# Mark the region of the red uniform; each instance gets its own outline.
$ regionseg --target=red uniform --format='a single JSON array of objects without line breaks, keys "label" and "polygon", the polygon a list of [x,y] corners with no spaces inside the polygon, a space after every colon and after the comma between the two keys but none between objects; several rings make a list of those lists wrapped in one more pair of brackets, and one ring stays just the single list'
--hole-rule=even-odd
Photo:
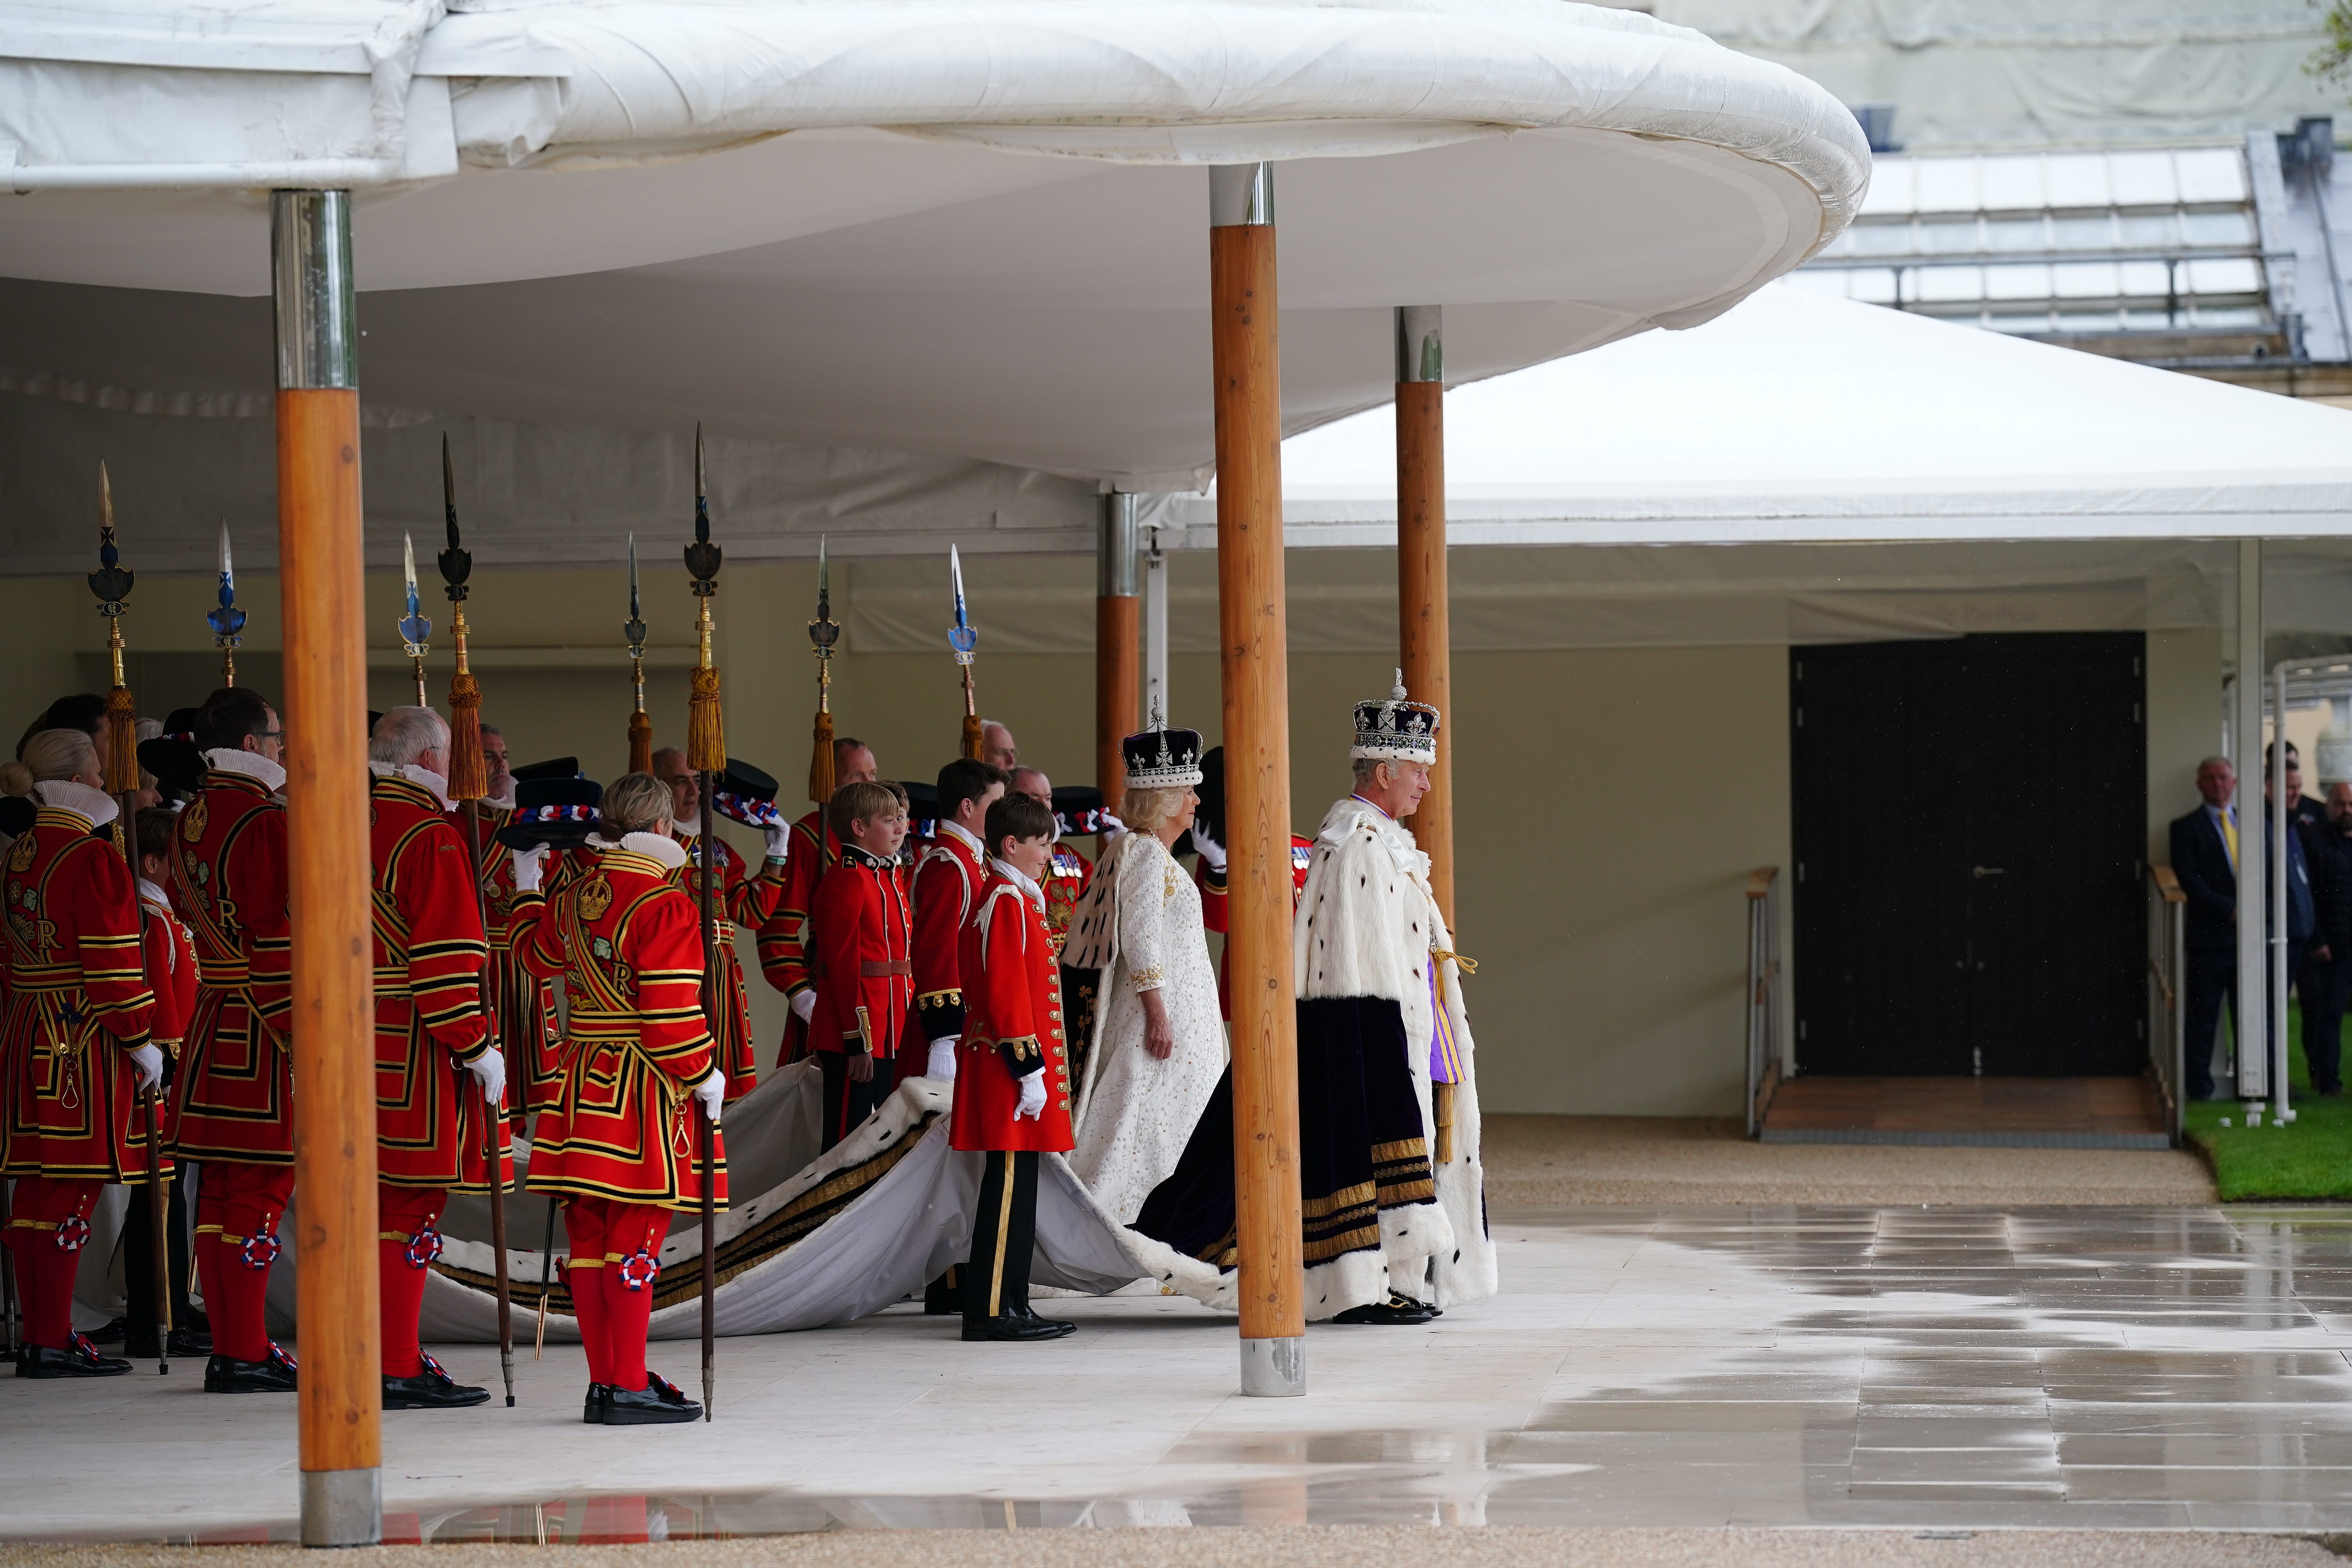
[{"label": "red uniform", "polygon": [[[0,1018],[0,1063],[5,1063],[6,1114],[0,1173],[16,1179],[6,1230],[20,1278],[28,1343],[60,1351],[74,1344],[70,1298],[79,1253],[89,1236],[89,1215],[103,1184],[143,1177],[150,1157],[143,1121],[133,1112],[137,1074],[130,1052],[147,1044],[155,998],[145,979],[134,878],[118,852],[92,835],[92,816],[45,803],[28,830],[13,842],[0,877],[6,935],[6,1002]],[[105,797],[88,790],[99,816]]]},{"label": "red uniform", "polygon": [[977,907],[987,871],[980,845],[953,824],[941,823],[938,837],[919,860],[912,880],[912,953],[915,1028],[901,1046],[901,1076],[924,1076],[928,1067],[928,1044],[931,1040],[960,1036],[965,1027],[965,1005],[960,973],[961,934]]},{"label": "red uniform", "polygon": [[[764,863],[757,876],[747,875],[745,861],[734,848],[714,835],[710,837],[721,877],[713,900],[716,921],[716,952],[721,1006],[714,1025],[719,1063],[728,1074],[727,1100],[730,1102],[756,1088],[757,1078],[744,975],[733,942],[738,925],[760,930],[777,908],[785,891],[785,867]],[[689,856],[688,863],[672,874],[672,880],[686,891],[699,911],[699,854],[703,835],[677,832],[674,837]]]},{"label": "red uniform", "polygon": [[[671,878],[683,864],[672,841],[632,834],[623,846],[605,849],[551,897],[524,891],[514,898],[514,947],[531,973],[563,980],[570,1011],[562,1097],[540,1120],[528,1186],[562,1197],[570,1247],[569,1288],[594,1384],[637,1391],[649,1387],[644,1348],[668,1210],[699,1205],[702,1190],[698,1164],[701,1108],[687,1093],[718,1065],[698,995],[704,966],[698,910]],[[723,1140],[713,1127],[716,1201],[724,1207],[727,1194]]]},{"label": "red uniform", "polygon": [[[853,845],[844,847],[839,863],[820,881],[808,924],[814,941],[806,956],[816,982],[814,1006],[809,1021],[808,1044],[823,1064],[825,1083],[824,1141],[827,1148],[864,1121],[888,1093],[913,1003],[912,914],[900,868]],[[861,1052],[871,1055],[874,1075],[863,1083],[847,1076],[848,1058]]]},{"label": "red uniform", "polygon": [[[541,1110],[553,1103],[561,1089],[562,1037],[552,983],[525,968],[513,951],[510,919],[515,893],[511,850],[487,833],[482,841],[481,874],[489,947],[488,1005],[497,1023],[499,1043],[505,1055],[509,1075],[506,1100],[510,1111],[518,1114]],[[551,891],[559,887],[572,859],[561,852],[551,852],[543,862],[542,887]]]},{"label": "red uniform", "polygon": [[293,1183],[290,1060],[288,1049],[290,952],[285,812],[260,778],[215,767],[207,774],[203,791],[179,815],[173,848],[172,891],[194,936],[200,985],[175,1086],[173,1143],[176,1155],[202,1163],[193,1246],[217,1354],[242,1362],[262,1362],[276,1353],[266,1329],[262,1304],[268,1271],[280,1247],[276,1232]]},{"label": "red uniform", "polygon": [[191,934],[162,889],[142,879],[136,884],[142,913],[142,939],[145,975],[157,1002],[150,1024],[151,1039],[171,1057],[178,1058],[194,1014],[197,992],[196,961]]},{"label": "red uniform", "polygon": [[[810,812],[793,826],[791,852],[784,870],[783,888],[773,911],[758,926],[758,952],[763,973],[772,986],[791,996],[814,989],[816,979],[811,969],[807,926],[817,890],[826,872],[840,862],[841,841],[824,823],[823,807]],[[789,1016],[778,1062],[795,1061],[809,1052],[807,1026],[796,1012]]]},{"label": "red uniform", "polygon": [[[1204,930],[1222,934],[1227,931],[1227,883],[1223,871],[1212,872],[1205,861],[1196,862],[1195,876],[1202,899]],[[1291,858],[1294,885],[1294,917],[1304,889],[1312,856],[1313,839],[1293,835],[1291,840]],[[1221,1015],[1230,1022],[1229,950],[1220,950],[1218,981]]]},{"label": "red uniform", "polygon": [[[1057,958],[1041,902],[998,872],[984,884],[977,913],[961,932],[961,971],[966,979],[964,1031],[959,1050],[950,1131],[952,1147],[968,1151],[1067,1152],[1072,1149],[1071,1096]],[[1021,1079],[1041,1070],[1048,1074],[1045,1104],[1038,1117],[1015,1119]]]},{"label": "red uniform", "polygon": [[1045,918],[1056,954],[1064,949],[1075,907],[1091,884],[1095,865],[1083,853],[1065,844],[1055,844],[1041,886],[1045,899]]},{"label": "red uniform", "polygon": [[407,777],[379,773],[371,784],[371,859],[373,871],[373,945],[383,1373],[389,1377],[415,1377],[424,1371],[416,1328],[427,1269],[442,1247],[436,1222],[450,1189],[485,1191],[490,1181],[486,1146],[493,1126],[500,1147],[500,1185],[509,1181],[504,1114],[483,1105],[478,1085],[464,1066],[491,1047],[480,986],[488,955],[469,851],[436,794]]}]

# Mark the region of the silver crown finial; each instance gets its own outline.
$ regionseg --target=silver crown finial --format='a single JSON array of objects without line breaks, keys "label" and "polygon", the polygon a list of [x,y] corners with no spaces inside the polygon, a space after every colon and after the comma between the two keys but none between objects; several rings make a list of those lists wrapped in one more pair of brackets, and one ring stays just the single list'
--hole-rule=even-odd
[{"label": "silver crown finial", "polygon": [[1401,668],[1396,668],[1395,679],[1391,699],[1394,702],[1402,702],[1407,700],[1408,695]]}]

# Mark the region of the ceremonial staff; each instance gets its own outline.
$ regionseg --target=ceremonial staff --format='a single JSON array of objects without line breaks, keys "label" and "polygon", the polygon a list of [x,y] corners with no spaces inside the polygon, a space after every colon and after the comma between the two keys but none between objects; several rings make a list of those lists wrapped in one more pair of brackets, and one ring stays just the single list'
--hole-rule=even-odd
[{"label": "ceremonial staff", "polygon": [[[719,671],[712,661],[712,626],[709,605],[722,562],[722,550],[710,542],[704,441],[699,423],[696,434],[696,509],[694,542],[685,548],[684,558],[698,604],[698,658],[690,677],[688,765],[698,774],[700,825],[698,845],[697,887],[703,942],[704,972],[701,999],[713,1046],[713,1066],[717,1068],[718,1010],[722,1004],[718,975],[711,845],[715,836],[715,780],[726,768]],[[702,1402],[706,1422],[715,1415],[715,1140],[712,1121],[698,1107],[701,1181],[702,1291],[701,1298]]]},{"label": "ceremonial staff", "polygon": [[[488,793],[479,716],[480,697],[478,683],[469,671],[465,609],[471,555],[461,545],[448,440],[444,435],[443,459],[446,545],[436,559],[453,610],[452,626],[456,664],[448,696],[450,729],[448,792],[451,800],[462,803],[467,825],[467,863],[486,937],[483,1008],[489,1033],[489,1048],[501,1049],[498,1018],[489,995],[487,900],[481,875],[482,804]],[[515,1405],[511,1310],[499,1116],[482,1086],[477,1085],[482,1109],[497,1296],[500,1359],[507,1406]],[[410,615],[416,613],[413,548],[408,558]],[[422,655],[417,658],[420,707],[423,690]]]},{"label": "ceremonial staff", "polygon": [[[112,836],[131,874],[143,954],[146,914],[137,897],[138,866],[133,819],[140,780],[134,700],[126,684],[121,622],[135,575],[119,563],[109,473],[101,459],[100,567],[86,579],[110,627],[108,643],[112,682],[105,704],[109,742],[105,771],[120,802]],[[145,1186],[151,1211],[154,1304],[159,1375],[169,1373],[169,1341],[172,1329],[168,1205],[160,1169],[163,1154],[155,1084],[139,1089],[147,1149]]]},{"label": "ceremonial staff", "polygon": [[959,550],[950,544],[950,562],[954,621],[947,639],[961,670],[965,710],[962,723],[961,757],[977,761],[982,757],[982,727],[976,711],[973,668],[978,632],[968,622]]},{"label": "ceremonial staff", "polygon": [[217,593],[218,607],[206,613],[205,618],[215,634],[215,642],[223,658],[223,687],[235,688],[234,649],[241,645],[241,631],[247,620],[247,613],[236,607],[234,571],[228,526],[224,519],[221,526]]},{"label": "ceremonial staff", "polygon": [[416,703],[419,708],[428,708],[424,659],[429,650],[430,621],[421,616],[413,541],[404,532],[404,565],[406,613],[396,624],[405,653],[412,658]]},{"label": "ceremonial staff", "polygon": [[818,703],[814,726],[809,793],[812,803],[821,807],[828,804],[835,787],[833,720],[829,710],[830,659],[842,629],[830,614],[828,541],[821,534],[818,565],[817,616],[808,624],[808,633],[818,665]]},{"label": "ceremonial staff", "polygon": [[629,616],[624,628],[633,665],[634,708],[628,725],[628,773],[651,773],[652,727],[645,705],[645,682],[642,659],[647,627],[641,615],[637,557],[633,531],[628,536],[629,587]]}]

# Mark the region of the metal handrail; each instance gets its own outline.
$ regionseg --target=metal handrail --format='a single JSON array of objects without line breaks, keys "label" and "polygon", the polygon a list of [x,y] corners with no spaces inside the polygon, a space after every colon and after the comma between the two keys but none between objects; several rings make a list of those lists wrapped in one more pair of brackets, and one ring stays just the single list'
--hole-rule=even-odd
[{"label": "metal handrail", "polygon": [[1748,938],[1745,1118],[1747,1137],[1757,1138],[1781,1076],[1781,1052],[1779,1005],[1780,977],[1778,867],[1766,867],[1751,871],[1747,883]]},{"label": "metal handrail", "polygon": [[2150,1001],[2147,1033],[2149,1066],[2163,1101],[2168,1136],[2178,1144],[2183,1131],[2187,1025],[2185,1001],[2185,919],[2187,900],[2170,866],[2150,864],[2147,883]]}]

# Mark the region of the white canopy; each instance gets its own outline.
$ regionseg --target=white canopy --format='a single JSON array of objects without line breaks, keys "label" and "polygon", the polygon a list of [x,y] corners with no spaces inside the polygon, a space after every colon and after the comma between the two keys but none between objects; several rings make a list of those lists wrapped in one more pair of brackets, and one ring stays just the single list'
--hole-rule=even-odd
[{"label": "white canopy", "polygon": [[0,209],[0,371],[120,390],[123,400],[232,399],[268,389],[266,211],[257,186],[355,185],[363,395],[397,410],[650,432],[691,425],[747,439],[964,457],[1147,488],[1198,482],[1211,456],[1204,174],[1178,165],[1278,159],[1286,423],[1298,429],[1381,400],[1391,379],[1389,307],[1446,306],[1451,370],[1472,378],[1719,312],[1841,229],[1867,182],[1868,153],[1850,113],[1811,82],[1636,13],[1538,0],[978,0],[912,5],[461,0],[0,0],[0,181],[34,193]]},{"label": "white canopy", "polygon": [[[2036,540],[2040,541],[2352,534],[2352,412],[1813,294],[1794,281],[1769,288],[1697,331],[1649,335],[1452,391],[1445,405],[1449,538],[1458,544]],[[1394,539],[1393,416],[1381,408],[1288,439],[1284,449],[1286,521],[1291,544],[1388,544]],[[1190,498],[1168,508],[1189,530],[1213,529],[1213,507]]]}]

